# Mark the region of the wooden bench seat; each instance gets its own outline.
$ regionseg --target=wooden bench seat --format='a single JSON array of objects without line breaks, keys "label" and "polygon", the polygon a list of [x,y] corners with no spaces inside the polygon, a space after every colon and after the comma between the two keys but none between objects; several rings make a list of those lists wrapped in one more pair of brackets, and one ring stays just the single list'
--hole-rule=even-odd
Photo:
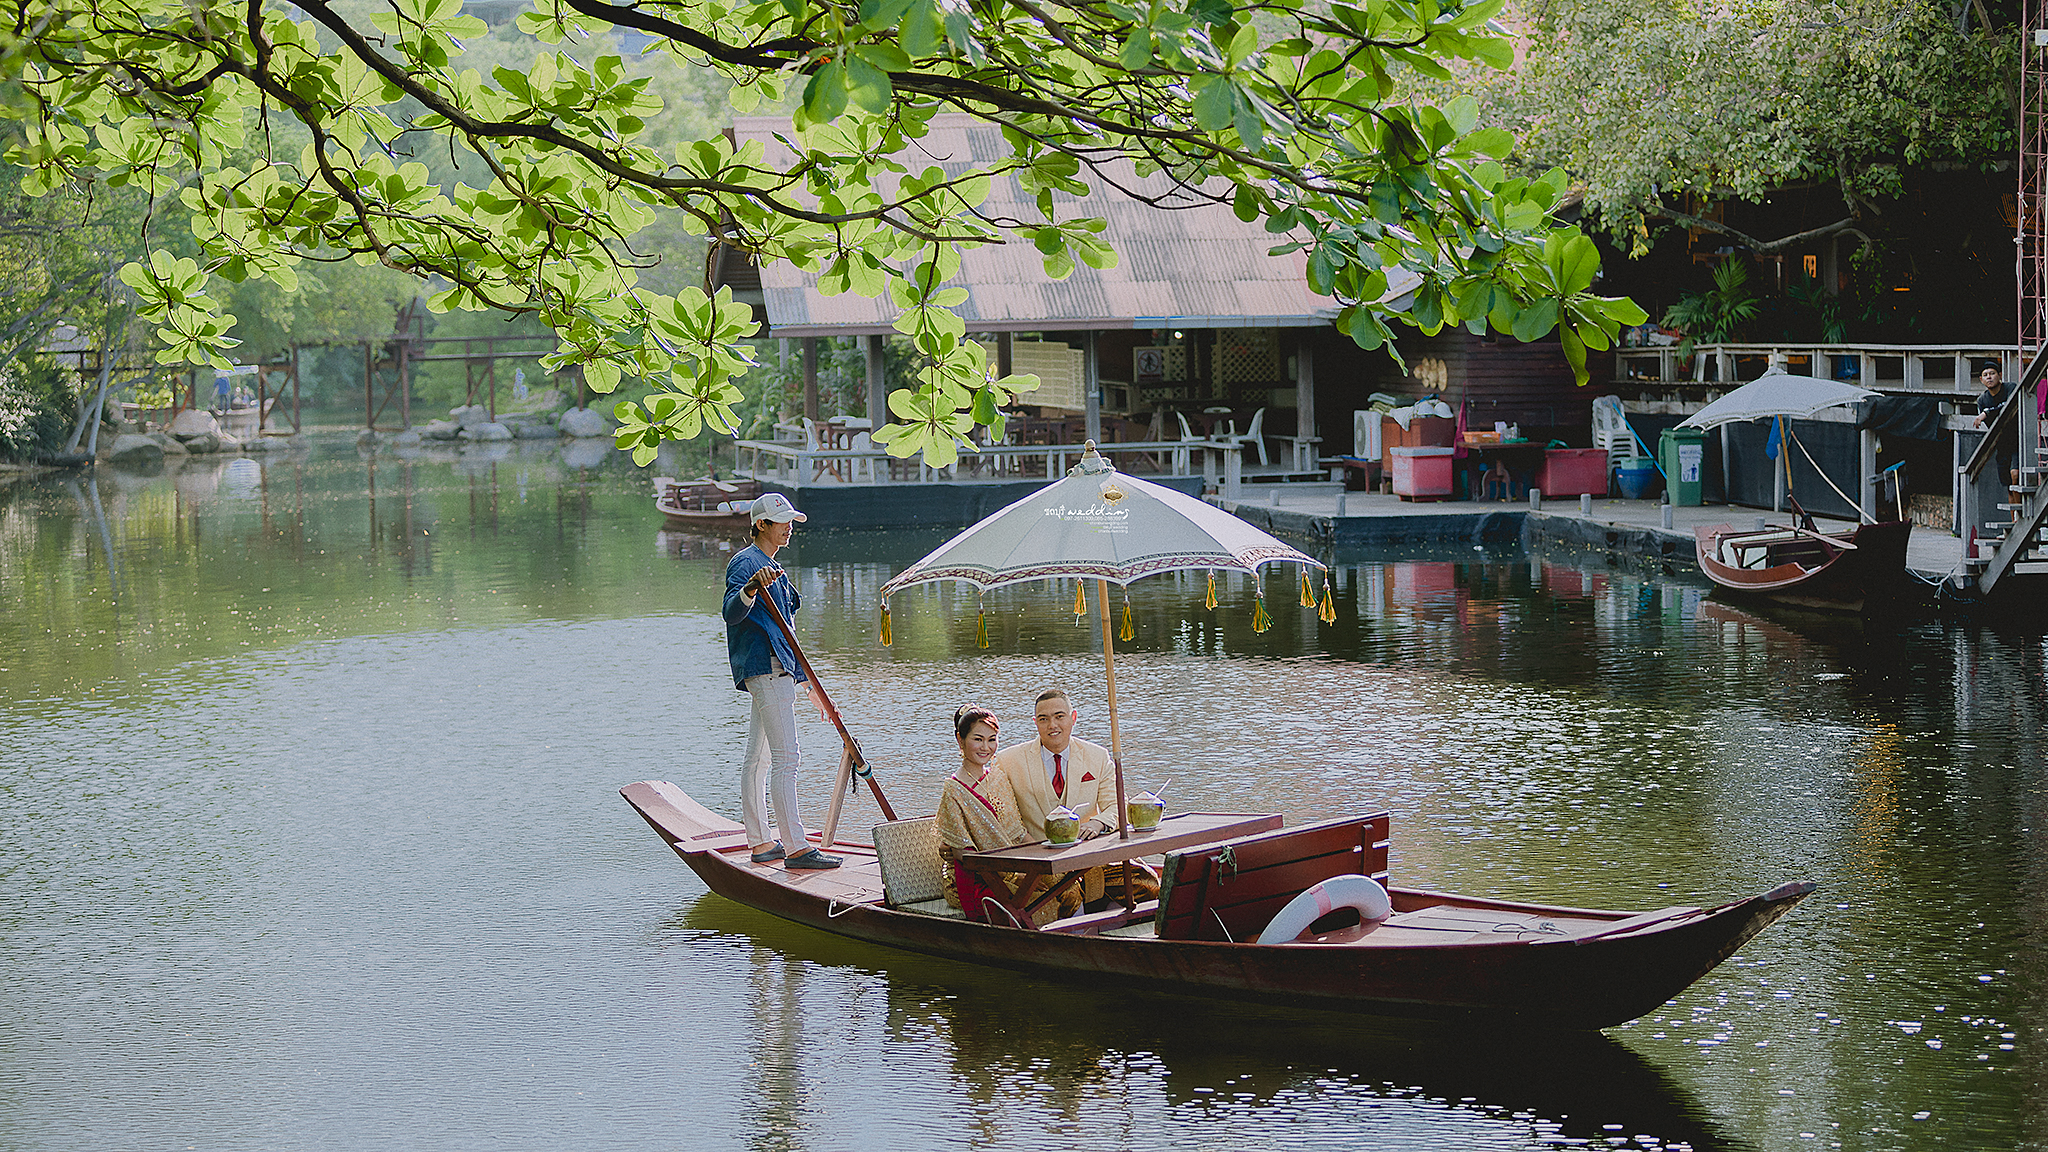
[{"label": "wooden bench seat", "polygon": [[1282,829],[1167,855],[1165,862],[1159,908],[1155,921],[1160,940],[1246,941],[1254,938],[1286,903],[1309,886],[1338,875],[1362,874],[1387,884],[1390,816],[1384,813],[1339,818],[1292,829]]}]

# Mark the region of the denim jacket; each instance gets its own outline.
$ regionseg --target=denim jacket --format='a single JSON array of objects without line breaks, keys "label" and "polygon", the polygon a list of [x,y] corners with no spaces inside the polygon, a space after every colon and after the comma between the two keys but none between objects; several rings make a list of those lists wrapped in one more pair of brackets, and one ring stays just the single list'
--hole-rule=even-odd
[{"label": "denim jacket", "polygon": [[[771,674],[771,653],[783,669],[802,683],[806,678],[792,648],[758,598],[750,609],[739,593],[760,568],[774,566],[774,562],[756,546],[751,545],[734,556],[727,568],[723,614],[728,630],[728,651],[736,688],[744,690],[746,678]],[[783,578],[771,585],[767,593],[793,628],[795,613],[802,602],[791,578]]]}]

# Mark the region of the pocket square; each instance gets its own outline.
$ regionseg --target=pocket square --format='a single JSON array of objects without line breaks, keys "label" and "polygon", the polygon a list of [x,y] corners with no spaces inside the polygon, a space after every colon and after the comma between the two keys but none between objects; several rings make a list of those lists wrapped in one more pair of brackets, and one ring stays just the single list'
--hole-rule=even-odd
[{"label": "pocket square", "polygon": [[1096,779],[1092,773],[1086,773],[1080,778],[1080,782],[1084,783],[1092,781]]}]

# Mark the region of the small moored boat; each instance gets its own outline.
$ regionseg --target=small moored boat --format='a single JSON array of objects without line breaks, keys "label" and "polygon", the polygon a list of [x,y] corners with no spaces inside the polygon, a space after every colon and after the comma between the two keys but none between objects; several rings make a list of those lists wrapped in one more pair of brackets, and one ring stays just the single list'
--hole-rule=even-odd
[{"label": "small moored boat", "polygon": [[654,481],[656,509],[662,514],[670,527],[745,526],[748,507],[761,493],[760,482],[753,480],[724,480],[707,477],[686,481],[657,476]]},{"label": "small moored boat", "polygon": [[[1814,889],[1811,883],[1787,883],[1762,895],[1712,908],[1675,907],[1640,913],[1571,908],[1459,896],[1387,884],[1389,816],[1383,812],[1284,829],[1280,816],[1192,814],[1167,817],[1143,844],[1165,850],[1161,898],[1031,927],[970,921],[946,904],[933,819],[896,820],[876,827],[876,848],[839,841],[829,847],[846,858],[839,870],[806,872],[751,862],[743,827],[704,808],[671,783],[639,781],[621,794],[716,894],[781,918],[849,937],[933,955],[1060,976],[1142,982],[1152,988],[1387,1015],[1588,1029],[1617,1025],[1654,1010],[1727,958]],[[1352,908],[1336,907],[1284,943],[1254,943],[1298,898],[1340,878],[1363,876],[1382,884],[1392,906],[1366,921]],[[1048,868],[1117,850],[1100,842],[1007,851],[1044,854]]]},{"label": "small moored boat", "polygon": [[1698,567],[1718,585],[1733,592],[1763,596],[1799,606],[1862,612],[1871,602],[1896,595],[1903,584],[1910,521],[1885,521],[1830,533],[1795,524],[1743,530],[1724,524],[1695,529]]}]

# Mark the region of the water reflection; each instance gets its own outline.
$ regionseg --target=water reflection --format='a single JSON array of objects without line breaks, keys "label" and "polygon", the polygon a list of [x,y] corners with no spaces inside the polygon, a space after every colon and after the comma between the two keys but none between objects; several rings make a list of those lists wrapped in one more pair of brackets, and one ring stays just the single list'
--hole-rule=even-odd
[{"label": "water reflection", "polygon": [[[1617,1148],[1745,1149],[1663,1070],[1603,1034],[1512,1035],[1356,1018],[1061,982],[905,955],[795,927],[709,894],[689,905],[673,926],[721,942],[704,975],[715,982],[742,968],[759,1008],[757,1066],[785,1107],[770,1108],[758,1147],[781,1150],[808,1137],[796,1102],[803,1094],[787,1065],[790,1057],[829,1033],[840,1059],[883,1062],[896,1047],[944,1055],[943,1081],[905,1077],[892,1088],[913,1109],[934,1095],[956,1097],[966,1114],[956,1123],[975,1147],[1014,1145],[1032,1136],[1122,1148],[1174,1147],[1182,1133],[1199,1132],[1207,1146],[1243,1146],[1281,1123],[1300,1141],[1341,1135],[1354,1147],[1522,1148],[1591,1142]],[[887,998],[882,1018],[849,1014],[833,995],[855,987]]]}]

